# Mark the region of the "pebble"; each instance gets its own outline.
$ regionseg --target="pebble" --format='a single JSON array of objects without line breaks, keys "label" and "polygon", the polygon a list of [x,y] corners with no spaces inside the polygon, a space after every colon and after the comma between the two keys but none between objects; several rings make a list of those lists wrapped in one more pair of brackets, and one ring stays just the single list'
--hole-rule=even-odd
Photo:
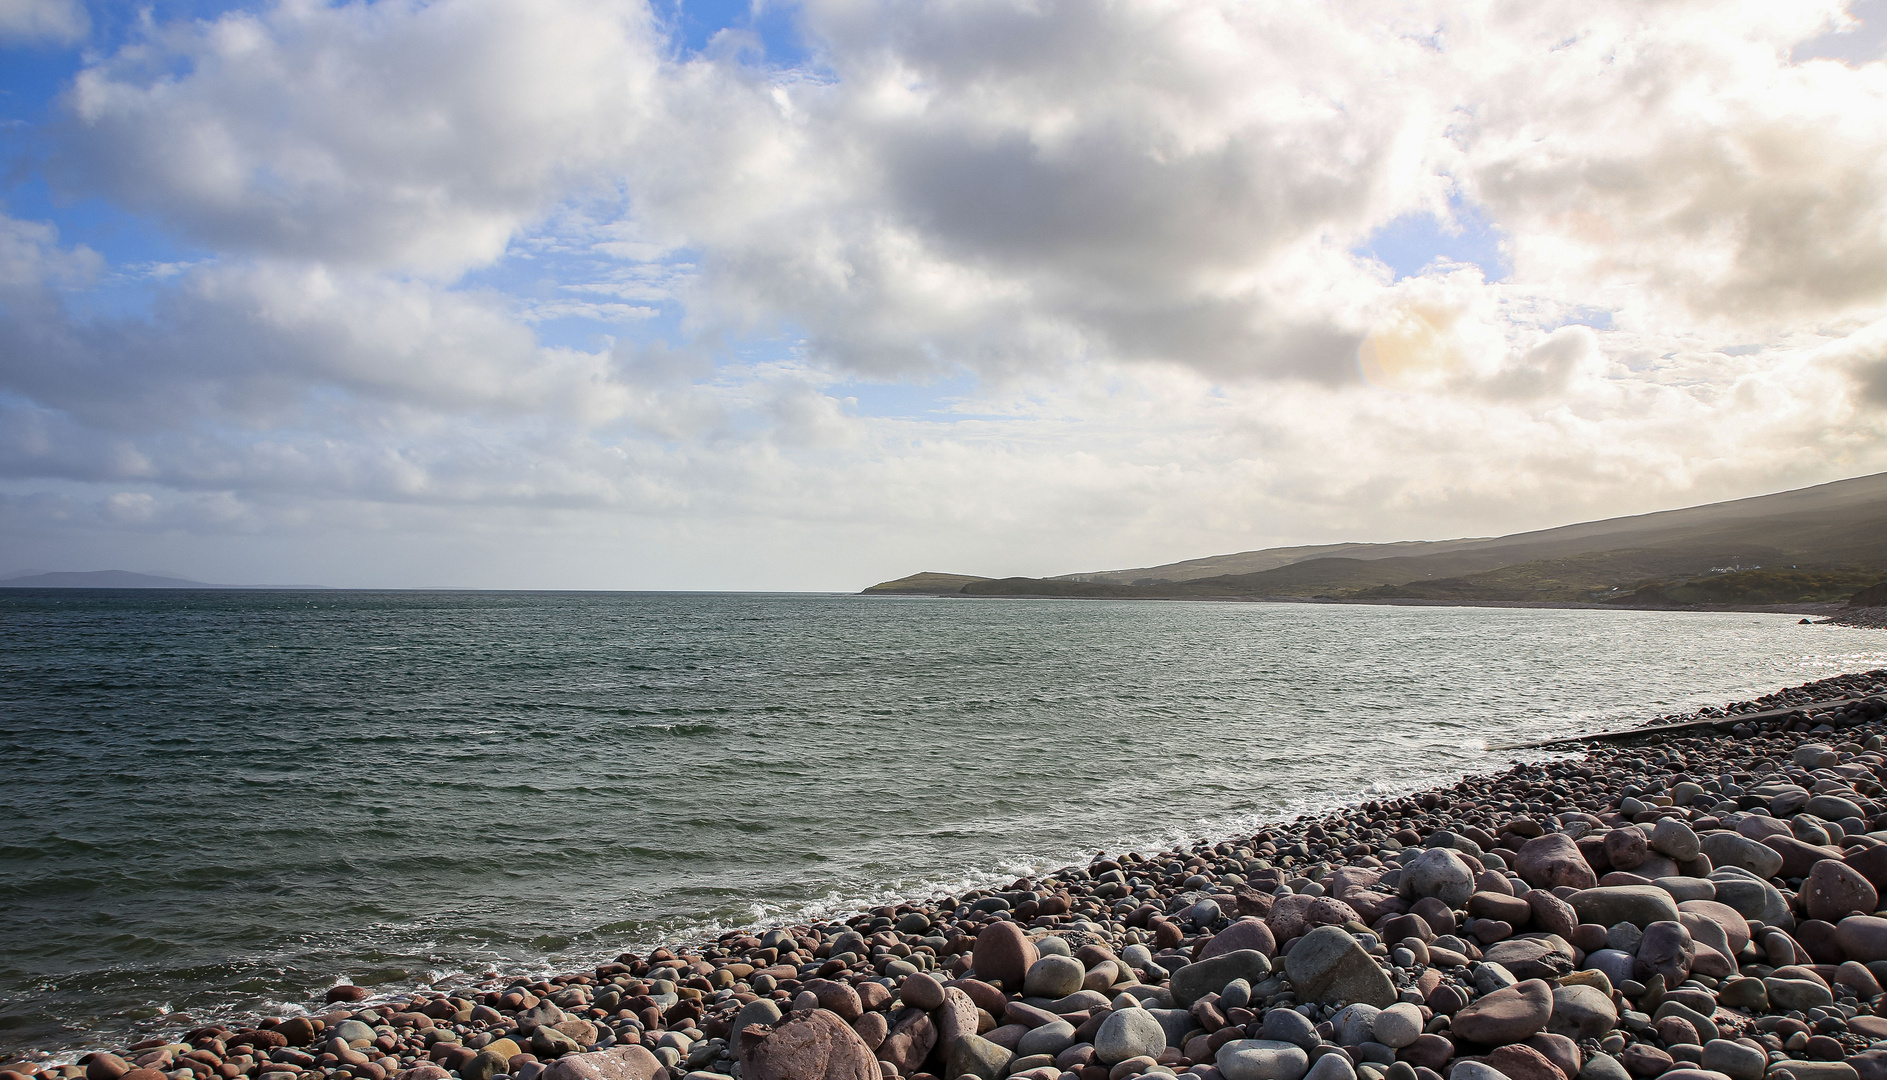
[{"label": "pebble", "polygon": [[1303,1048],[1293,1043],[1261,1040],[1236,1040],[1226,1043],[1219,1050],[1214,1062],[1225,1080],[1303,1080],[1310,1068],[1309,1058]]}]

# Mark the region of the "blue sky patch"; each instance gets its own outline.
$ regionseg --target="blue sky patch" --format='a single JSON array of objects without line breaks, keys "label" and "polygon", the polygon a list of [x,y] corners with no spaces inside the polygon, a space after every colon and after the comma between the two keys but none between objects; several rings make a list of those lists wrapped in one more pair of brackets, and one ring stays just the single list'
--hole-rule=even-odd
[{"label": "blue sky patch", "polygon": [[1501,248],[1502,235],[1480,208],[1455,196],[1449,201],[1454,222],[1445,222],[1430,213],[1406,215],[1381,228],[1353,252],[1382,262],[1394,271],[1397,280],[1420,275],[1427,268],[1441,260],[1479,265],[1487,282],[1505,280],[1513,270]]}]

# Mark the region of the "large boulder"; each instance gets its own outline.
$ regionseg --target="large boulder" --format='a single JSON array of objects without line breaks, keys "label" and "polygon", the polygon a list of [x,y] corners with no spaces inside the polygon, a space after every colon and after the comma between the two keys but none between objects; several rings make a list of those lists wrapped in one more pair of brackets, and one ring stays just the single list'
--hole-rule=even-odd
[{"label": "large boulder", "polygon": [[1254,950],[1238,950],[1183,966],[1171,978],[1169,991],[1175,1003],[1182,1008],[1188,1008],[1206,994],[1220,992],[1226,984],[1236,979],[1243,979],[1250,983],[1257,984],[1272,973],[1272,965],[1265,955]]},{"label": "large boulder", "polygon": [[1525,842],[1516,854],[1515,869],[1521,878],[1535,888],[1551,889],[1562,885],[1582,890],[1596,887],[1597,879],[1592,868],[1581,853],[1574,839],[1563,833],[1548,833]]},{"label": "large boulder", "polygon": [[1038,949],[1014,922],[998,921],[988,925],[979,932],[972,954],[972,963],[978,979],[999,981],[1006,992],[1013,993],[1022,990],[1025,974],[1040,957]]},{"label": "large boulder", "polygon": [[1815,863],[1803,884],[1800,894],[1804,909],[1811,918],[1835,922],[1852,912],[1870,914],[1878,908],[1879,897],[1875,888],[1862,874],[1841,862],[1830,859]]},{"label": "large boulder", "polygon": [[1877,960],[1887,960],[1887,920],[1870,915],[1848,917],[1836,925],[1836,940],[1849,959],[1865,963]]},{"label": "large boulder", "polygon": [[743,1080],[881,1080],[882,1072],[872,1051],[851,1027],[830,1010],[815,1008],[794,1013],[762,1036],[757,1028],[747,1030],[740,1057]]},{"label": "large boulder", "polygon": [[1139,1056],[1155,1057],[1166,1048],[1168,1039],[1165,1028],[1150,1011],[1140,1008],[1126,1008],[1111,1012],[1101,1024],[1093,1039],[1096,1056],[1103,1064],[1112,1065]]},{"label": "large boulder", "polygon": [[1691,927],[1694,938],[1698,935],[1688,916],[1697,916],[1715,923],[1725,938],[1726,955],[1733,957],[1750,941],[1748,921],[1739,911],[1716,900],[1688,900],[1679,903],[1680,921]]},{"label": "large boulder", "polygon": [[906,1011],[876,1049],[876,1055],[879,1060],[891,1063],[901,1074],[906,1075],[917,1071],[937,1043],[937,1029],[929,1014],[914,1008]]},{"label": "large boulder", "polygon": [[1674,898],[1665,890],[1649,885],[1625,885],[1588,888],[1575,893],[1567,900],[1582,922],[1610,927],[1620,922],[1628,922],[1640,928],[1659,921],[1677,921],[1679,913]]},{"label": "large boulder", "polygon": [[1273,933],[1264,921],[1253,917],[1241,917],[1214,936],[1206,945],[1197,959],[1201,960],[1240,950],[1256,951],[1268,957],[1275,956],[1277,943]]},{"label": "large boulder", "polygon": [[1393,982],[1355,938],[1339,927],[1325,926],[1312,930],[1301,938],[1285,958],[1287,973],[1299,999],[1334,1004],[1363,1003],[1383,1008],[1399,1000]]},{"label": "large boulder", "polygon": [[1792,836],[1772,835],[1761,838],[1761,842],[1781,855],[1782,863],[1779,876],[1786,878],[1806,878],[1816,862],[1829,859],[1840,860],[1842,852],[1834,848],[1807,843]]},{"label": "large boulder", "polygon": [[1541,889],[1532,889],[1524,897],[1530,908],[1532,926],[1540,931],[1557,935],[1562,938],[1570,938],[1578,922],[1577,914],[1566,902],[1550,891]]},{"label": "large boulder", "polygon": [[933,1021],[937,1027],[939,1044],[948,1050],[961,1035],[977,1035],[979,1023],[978,1007],[970,996],[962,989],[952,986],[943,989],[943,1005],[933,1012]]},{"label": "large boulder", "polygon": [[1601,1038],[1617,1025],[1618,1013],[1609,995],[1590,985],[1559,986],[1552,991],[1552,1003],[1548,1032],[1576,1040]]},{"label": "large boulder", "polygon": [[1398,888],[1404,897],[1410,900],[1433,896],[1452,908],[1462,908],[1474,891],[1474,875],[1470,867],[1451,849],[1435,847],[1427,849],[1404,864]]},{"label": "large boulder", "polygon": [[1710,831],[1701,836],[1701,849],[1711,860],[1714,867],[1735,866],[1748,870],[1764,880],[1774,876],[1781,870],[1782,858],[1774,849],[1735,832],[1727,831]]},{"label": "large boulder", "polygon": [[1487,962],[1498,963],[1519,979],[1556,979],[1573,971],[1576,967],[1572,946],[1557,935],[1545,934],[1510,938],[1493,944],[1485,950],[1484,958]]},{"label": "large boulder", "polygon": [[1674,987],[1689,977],[1696,955],[1697,947],[1688,929],[1679,920],[1656,921],[1646,926],[1636,954],[1638,964],[1652,973],[1664,976],[1666,985]]},{"label": "large boulder", "polygon": [[1451,1029],[1454,1034],[1469,1041],[1489,1045],[1502,1045],[1518,1042],[1547,1029],[1554,1005],[1552,988],[1542,980],[1528,980],[1485,995],[1454,1014]]},{"label": "large boulder", "polygon": [[1302,1080],[1309,1068],[1308,1054],[1301,1047],[1285,1042],[1246,1039],[1230,1041],[1221,1046],[1214,1061],[1219,1072],[1228,1080]]},{"label": "large boulder", "polygon": [[566,1054],[547,1066],[541,1075],[542,1080],[653,1080],[664,1068],[648,1049],[638,1045],[628,1045],[587,1053]]},{"label": "large boulder", "polygon": [[1677,862],[1687,862],[1696,858],[1701,849],[1698,836],[1685,822],[1671,817],[1663,817],[1654,824],[1650,838],[1650,846],[1660,853]]}]

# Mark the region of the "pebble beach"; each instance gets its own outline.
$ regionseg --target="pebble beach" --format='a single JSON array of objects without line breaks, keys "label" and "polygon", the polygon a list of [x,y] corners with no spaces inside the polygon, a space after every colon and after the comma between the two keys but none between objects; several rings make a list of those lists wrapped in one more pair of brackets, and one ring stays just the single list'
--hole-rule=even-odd
[{"label": "pebble beach", "polygon": [[1115,852],[996,888],[880,906],[840,921],[750,929],[633,954],[550,978],[491,978],[388,997],[337,984],[299,1009],[190,1027],[56,1061],[31,1055],[5,1063],[0,1080],[716,1080],[923,1079],[1115,1080],[1162,1075],[1221,1080],[1887,1080],[1887,751],[1887,670],[1832,677],[1700,714],[1661,717],[1624,739],[1592,739],[1490,776],[1161,852]]}]

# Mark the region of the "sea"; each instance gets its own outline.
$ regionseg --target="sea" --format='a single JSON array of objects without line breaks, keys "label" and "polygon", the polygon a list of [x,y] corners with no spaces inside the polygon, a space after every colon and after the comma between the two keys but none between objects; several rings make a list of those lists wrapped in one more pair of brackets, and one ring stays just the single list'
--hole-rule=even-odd
[{"label": "sea", "polygon": [[563,972],[624,952],[740,928],[836,917],[883,902],[994,883],[1111,853],[1247,834],[1264,823],[1548,756],[1499,745],[1613,726],[1887,664],[1887,636],[1772,614],[709,593],[7,590],[0,590],[0,1047],[60,1054],[200,1022],[296,1011],[341,978],[387,993],[481,978]]}]

